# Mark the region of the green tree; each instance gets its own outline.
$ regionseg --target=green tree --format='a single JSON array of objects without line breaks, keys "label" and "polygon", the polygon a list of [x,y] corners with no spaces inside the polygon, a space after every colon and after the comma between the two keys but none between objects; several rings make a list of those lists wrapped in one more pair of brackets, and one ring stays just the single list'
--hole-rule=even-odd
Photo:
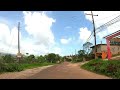
[{"label": "green tree", "polygon": [[51,53],[47,55],[45,55],[45,57],[48,62],[55,63],[60,60],[60,56],[57,54]]},{"label": "green tree", "polygon": [[90,53],[92,49],[90,48],[93,44],[89,42],[85,42],[87,43],[83,44],[83,50],[85,50],[85,53],[88,54]]},{"label": "green tree", "polygon": [[35,62],[35,56],[33,55],[28,55],[30,56],[26,57],[27,62],[30,63]]},{"label": "green tree", "polygon": [[43,63],[41,62],[46,62],[45,57],[41,55],[37,57],[37,61]]},{"label": "green tree", "polygon": [[83,50],[79,50],[78,52],[78,56],[83,57],[85,55],[85,51]]},{"label": "green tree", "polygon": [[86,57],[85,50],[79,50],[78,53],[78,60],[76,61],[81,61],[85,60],[85,55]]}]

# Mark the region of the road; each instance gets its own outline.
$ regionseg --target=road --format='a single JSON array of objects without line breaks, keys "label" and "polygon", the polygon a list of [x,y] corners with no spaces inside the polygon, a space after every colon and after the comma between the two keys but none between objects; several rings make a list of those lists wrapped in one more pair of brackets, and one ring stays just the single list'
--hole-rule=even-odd
[{"label": "road", "polygon": [[28,69],[24,71],[18,72],[10,72],[2,74],[0,74],[0,79],[112,79],[108,77],[103,75],[96,74],[94,73],[80,68],[81,65],[85,63],[75,63],[75,64],[67,62],[63,62],[63,63],[55,65],[40,67],[32,69]]},{"label": "road", "polygon": [[51,67],[49,67],[36,74],[26,78],[27,79],[111,79],[108,77],[103,75],[99,75],[88,71],[80,68],[80,65],[83,65],[80,63],[74,64],[67,62],[65,62]]}]

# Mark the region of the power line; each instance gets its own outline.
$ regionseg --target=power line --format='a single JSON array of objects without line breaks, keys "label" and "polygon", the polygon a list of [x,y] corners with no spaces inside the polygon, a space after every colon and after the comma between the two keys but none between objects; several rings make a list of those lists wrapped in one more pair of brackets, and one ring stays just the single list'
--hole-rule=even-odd
[{"label": "power line", "polygon": [[95,23],[101,21],[101,20],[109,18],[118,14],[120,14],[120,13],[118,13],[111,15],[103,18],[101,19],[97,19],[99,20],[95,21]]},{"label": "power line", "polygon": [[96,33],[103,31],[105,28],[111,26],[111,25],[120,21],[120,15],[118,16],[104,24],[97,28],[95,29],[97,30]]},{"label": "power line", "polygon": [[[106,23],[97,28],[96,29],[96,33],[98,33],[104,30],[106,30],[104,29],[110,26],[115,23],[119,22],[120,20],[120,15],[118,15],[118,16],[114,18]],[[93,30],[91,34],[89,37],[86,42],[88,42],[91,38],[93,34]]]},{"label": "power line", "polygon": [[91,38],[94,32],[94,29],[91,34],[87,40],[86,42],[88,42]]}]

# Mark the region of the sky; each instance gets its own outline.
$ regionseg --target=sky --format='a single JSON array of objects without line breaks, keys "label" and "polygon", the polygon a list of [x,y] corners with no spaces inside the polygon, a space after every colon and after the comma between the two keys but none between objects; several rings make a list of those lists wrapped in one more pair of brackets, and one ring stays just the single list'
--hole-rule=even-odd
[{"label": "sky", "polygon": [[[37,55],[44,55],[50,53],[54,53],[62,55],[60,56],[70,55],[77,53],[78,50],[83,49],[83,45],[87,40],[93,30],[93,26],[92,19],[91,15],[85,15],[87,14],[91,14],[91,12],[89,11],[0,11],[0,52],[15,54],[18,52],[17,46],[18,26],[18,22],[20,22],[20,45],[21,49],[20,50],[22,54],[26,54],[27,53]],[[94,16],[95,25],[95,29],[96,28],[102,25],[111,20],[119,15],[120,15],[120,11],[93,11],[93,14],[99,16]],[[118,22],[108,27],[104,30],[103,31],[96,34],[96,38],[97,44],[101,43],[101,41],[106,44],[106,42],[104,38],[103,37],[112,33],[120,29],[120,22]],[[94,45],[94,38],[92,37],[89,41]]]}]

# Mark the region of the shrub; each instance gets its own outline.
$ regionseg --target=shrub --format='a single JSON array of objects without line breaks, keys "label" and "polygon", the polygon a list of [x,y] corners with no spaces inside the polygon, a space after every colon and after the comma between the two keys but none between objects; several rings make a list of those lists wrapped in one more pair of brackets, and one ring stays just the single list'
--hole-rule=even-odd
[{"label": "shrub", "polygon": [[37,62],[41,63],[46,62],[45,57],[43,57],[42,55],[37,57]]},{"label": "shrub", "polygon": [[89,62],[83,65],[82,64],[82,68],[92,71],[94,71],[94,72],[102,74],[113,77],[114,78],[120,78],[120,61],[116,60],[110,61],[96,60],[93,60]]},{"label": "shrub", "polygon": [[57,54],[51,53],[47,55],[45,55],[45,58],[47,62],[56,63],[58,61],[60,61],[60,56]]},{"label": "shrub", "polygon": [[13,56],[11,55],[7,55],[3,56],[3,59],[5,63],[13,63],[15,61]]},{"label": "shrub", "polygon": [[16,63],[10,63],[12,64],[7,64],[6,67],[6,71],[9,72],[20,71],[24,70],[23,69],[20,64]]},{"label": "shrub", "polygon": [[24,69],[19,65],[21,64],[13,63],[10,64],[0,63],[0,72],[11,72],[18,71],[22,71]]},{"label": "shrub", "polygon": [[82,62],[83,60],[83,58],[73,58],[72,61],[72,62],[76,63],[74,62]]},{"label": "shrub", "polygon": [[0,62],[0,72],[2,72],[6,71],[6,65]]}]

